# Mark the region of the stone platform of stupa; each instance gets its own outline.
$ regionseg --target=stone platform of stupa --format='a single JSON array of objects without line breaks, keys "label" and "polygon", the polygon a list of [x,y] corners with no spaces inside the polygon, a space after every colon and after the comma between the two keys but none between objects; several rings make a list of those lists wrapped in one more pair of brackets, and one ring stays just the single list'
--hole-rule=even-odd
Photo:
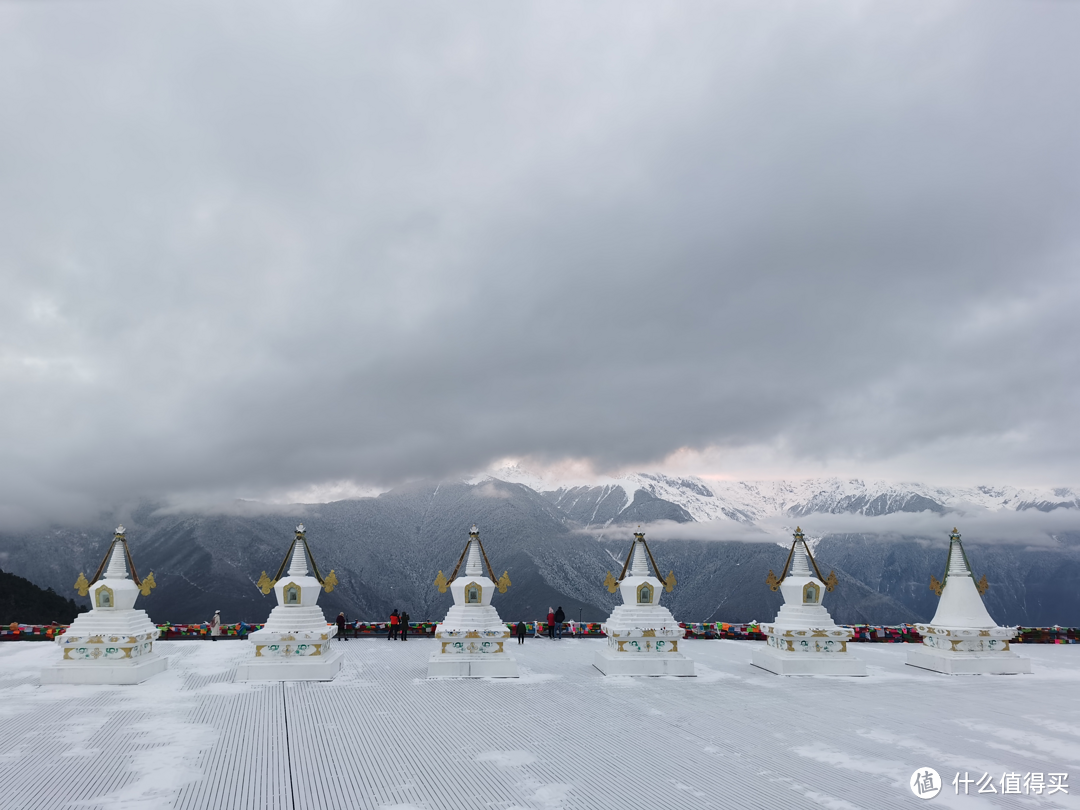
[{"label": "stone platform of stupa", "polygon": [[972,572],[958,532],[955,527],[951,534],[945,573],[940,583],[932,577],[931,588],[941,596],[936,613],[929,623],[915,625],[923,639],[923,645],[908,652],[906,661],[910,665],[948,674],[1026,674],[1031,672],[1030,660],[1021,657],[1010,649],[1010,641],[1017,635],[1017,627],[998,626],[985,607],[982,596],[988,586],[985,577],[977,583]]},{"label": "stone platform of stupa", "polygon": [[155,652],[154,645],[160,631],[144,611],[135,609],[134,604],[140,593],[147,596],[155,585],[152,573],[142,580],[138,577],[127,544],[124,526],[119,526],[97,573],[88,583],[82,573],[75,589],[91,599],[91,610],[80,614],[55,641],[62,651],[62,659],[41,672],[42,683],[99,684],[137,684],[163,671],[169,666],[167,660]]}]

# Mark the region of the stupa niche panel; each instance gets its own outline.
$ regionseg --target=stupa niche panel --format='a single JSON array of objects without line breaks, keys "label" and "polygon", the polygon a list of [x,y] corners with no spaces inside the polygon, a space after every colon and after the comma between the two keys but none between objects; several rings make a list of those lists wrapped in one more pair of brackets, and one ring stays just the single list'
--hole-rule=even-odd
[{"label": "stupa niche panel", "polygon": [[806,543],[804,533],[797,526],[791,550],[779,579],[770,570],[767,582],[772,589],[781,591],[785,601],[772,624],[760,625],[761,632],[767,636],[767,644],[754,649],[751,660],[754,665],[780,675],[818,675],[866,676],[865,663],[847,652],[847,643],[853,634],[849,628],[837,626],[821,602],[825,593],[832,590],[837,582],[834,571],[823,579]]},{"label": "stupa niche panel", "polygon": [[985,576],[976,583],[961,542],[961,536],[955,527],[950,536],[950,546],[945,573],[940,583],[932,576],[930,588],[940,596],[938,608],[930,624],[915,624],[923,639],[922,645],[907,652],[907,664],[947,674],[1025,674],[1031,672],[1030,660],[1011,651],[1010,642],[1017,634],[1017,628],[997,626],[984,606],[982,595],[988,587]]},{"label": "stupa niche panel", "polygon": [[[300,524],[296,529],[294,539],[274,579],[268,578],[264,570],[257,584],[264,595],[273,590],[278,601],[263,628],[249,635],[249,643],[254,647],[254,658],[239,666],[235,677],[236,681],[277,680],[332,680],[341,668],[343,653],[332,648],[331,642],[337,631],[336,624],[329,624],[317,603],[321,590],[331,591],[338,581],[333,570],[325,578],[320,574],[307,542],[304,526]],[[314,576],[309,573],[309,563]]]},{"label": "stupa niche panel", "polygon": [[440,571],[434,583],[440,592],[451,591],[454,601],[445,618],[435,629],[435,639],[439,649],[428,659],[428,677],[519,677],[517,662],[504,647],[511,633],[491,603],[495,590],[504,594],[511,583],[507,571],[497,580],[480,540],[478,528],[474,525],[470,530],[469,539],[449,579]]},{"label": "stupa niche panel", "polygon": [[138,577],[127,543],[124,526],[116,528],[112,543],[93,578],[89,582],[81,572],[75,587],[81,596],[90,596],[92,609],[82,614],[55,640],[64,653],[58,665],[42,669],[41,683],[103,684],[135,684],[167,669],[169,660],[154,650],[153,644],[160,632],[143,610],[133,609],[139,594],[148,595],[156,585],[152,572],[142,579]]},{"label": "stupa niche panel", "polygon": [[[661,579],[658,569],[642,533],[638,531],[618,579],[609,572],[605,584],[611,593],[620,592],[624,603],[616,607],[602,626],[607,638],[606,648],[595,655],[594,666],[606,675],[657,676],[661,675],[694,676],[694,663],[677,649],[684,632],[668,609],[660,605],[661,591],[672,591],[676,582],[671,571],[665,581]],[[650,575],[649,562],[657,576]]]}]

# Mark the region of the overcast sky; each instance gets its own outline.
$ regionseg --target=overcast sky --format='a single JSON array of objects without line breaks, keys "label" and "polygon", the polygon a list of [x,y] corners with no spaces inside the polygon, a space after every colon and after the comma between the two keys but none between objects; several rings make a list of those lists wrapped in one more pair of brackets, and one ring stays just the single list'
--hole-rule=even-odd
[{"label": "overcast sky", "polygon": [[530,3],[196,2],[0,2],[0,448],[0,524],[76,513],[119,498],[203,494],[252,497],[340,481],[384,487],[409,478],[473,472],[508,456],[539,465],[575,460],[603,471],[662,469],[735,478],[846,475],[947,484],[1079,485],[1080,137],[1080,4],[1055,2]]}]

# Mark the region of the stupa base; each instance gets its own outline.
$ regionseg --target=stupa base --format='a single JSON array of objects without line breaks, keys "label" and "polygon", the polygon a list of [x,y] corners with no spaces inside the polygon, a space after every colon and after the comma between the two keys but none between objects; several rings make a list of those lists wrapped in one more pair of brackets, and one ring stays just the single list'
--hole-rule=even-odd
[{"label": "stupa base", "polygon": [[122,685],[131,685],[140,683],[168,669],[168,658],[157,654],[142,657],[138,662],[125,664],[110,662],[97,663],[87,662],[78,662],[61,664],[56,666],[43,668],[41,672],[41,684]]},{"label": "stupa base", "polygon": [[515,659],[506,654],[446,654],[436,653],[428,659],[428,678],[449,677],[475,677],[514,678],[519,677],[518,666]]},{"label": "stupa base", "polygon": [[606,676],[635,676],[654,677],[666,675],[682,677],[695,677],[694,661],[676,652],[655,654],[643,653],[621,653],[604,650],[595,653],[594,666]]},{"label": "stupa base", "polygon": [[982,674],[1031,674],[1031,660],[1009,652],[985,654],[959,654],[935,651],[928,648],[907,651],[907,665],[951,675]]},{"label": "stupa base", "polygon": [[846,653],[778,652],[767,646],[759,646],[752,651],[752,665],[779,675],[804,675],[867,676],[865,662]]},{"label": "stupa base", "polygon": [[299,656],[287,658],[256,658],[238,666],[234,678],[234,682],[257,681],[332,681],[340,670],[343,662],[343,653],[334,649],[325,654],[317,656]]}]

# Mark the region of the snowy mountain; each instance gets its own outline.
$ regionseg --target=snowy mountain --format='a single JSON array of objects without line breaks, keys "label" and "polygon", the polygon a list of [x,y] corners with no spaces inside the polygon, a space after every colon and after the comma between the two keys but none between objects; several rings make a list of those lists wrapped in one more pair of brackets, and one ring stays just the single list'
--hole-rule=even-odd
[{"label": "snowy mountain", "polygon": [[[506,467],[471,479],[470,484],[492,479],[522,484],[538,491],[586,527],[638,521],[643,512],[659,515],[646,519],[706,522],[730,520],[750,525],[771,517],[800,517],[815,514],[854,514],[877,516],[901,512],[947,512],[967,507],[1019,511],[1030,510],[1049,511],[1056,508],[1080,509],[1080,496],[1072,489],[1035,490],[1000,487],[943,488],[923,484],[829,478],[788,481],[709,481],[695,477],[676,477],[655,473],[635,473],[615,478],[601,477],[589,481],[552,479],[515,467]],[[679,509],[659,505],[643,506],[654,499]],[[658,517],[664,511],[671,516]]]},{"label": "snowy mountain", "polygon": [[[961,489],[830,479],[784,482],[721,482],[645,473],[595,480],[554,480],[513,468],[460,481],[417,482],[369,497],[317,504],[267,505],[240,503],[209,511],[183,510],[150,503],[108,515],[92,525],[0,534],[0,561],[5,569],[68,597],[79,573],[95,570],[118,522],[124,522],[139,571],[154,571],[159,588],[141,604],[155,619],[185,622],[206,619],[218,608],[229,619],[263,620],[272,603],[254,585],[262,570],[274,572],[290,542],[296,522],[303,521],[320,568],[335,570],[341,585],[320,600],[330,616],[343,609],[350,616],[377,620],[397,606],[417,617],[439,618],[450,602],[432,586],[438,570],[449,571],[463,548],[469,525],[478,523],[493,566],[509,572],[513,585],[497,605],[505,619],[534,618],[561,604],[571,616],[600,621],[617,599],[602,586],[607,572],[620,566],[637,523],[645,525],[661,568],[675,571],[680,585],[662,597],[678,618],[690,621],[743,621],[774,616],[781,599],[763,583],[768,571],[781,569],[796,520],[811,534],[820,566],[836,572],[841,584],[827,599],[834,617],[841,622],[893,623],[930,619],[937,604],[928,581],[942,574],[947,535],[957,512],[973,567],[990,580],[986,604],[997,621],[1033,625],[1080,623],[1080,505],[1073,490],[1035,491],[984,487]],[[974,513],[1056,522],[1064,527],[1036,543],[1032,534],[1007,529],[990,540],[976,525]]]}]

